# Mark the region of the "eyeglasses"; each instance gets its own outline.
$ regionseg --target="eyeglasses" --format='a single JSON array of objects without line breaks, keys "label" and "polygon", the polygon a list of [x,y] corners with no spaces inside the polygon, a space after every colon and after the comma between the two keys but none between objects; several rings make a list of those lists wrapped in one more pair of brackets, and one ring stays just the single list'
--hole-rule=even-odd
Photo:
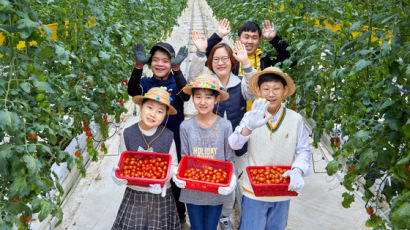
[{"label": "eyeglasses", "polygon": [[227,56],[223,56],[223,57],[218,58],[220,57],[213,57],[212,59],[213,63],[219,63],[220,59],[222,62],[223,63],[225,63],[229,60],[231,59]]}]

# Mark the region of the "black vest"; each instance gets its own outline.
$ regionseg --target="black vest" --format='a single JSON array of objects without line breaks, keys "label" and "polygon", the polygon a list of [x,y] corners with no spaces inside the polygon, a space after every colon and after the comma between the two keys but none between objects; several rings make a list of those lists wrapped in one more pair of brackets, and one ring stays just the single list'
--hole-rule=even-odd
[{"label": "black vest", "polygon": [[[137,123],[125,129],[123,134],[126,147],[128,151],[137,151],[140,145],[143,149],[147,149],[147,146],[142,137],[142,134],[138,126],[138,123]],[[165,128],[163,132],[155,141],[149,145],[152,147],[154,152],[161,153],[169,153],[172,144],[173,138],[173,132],[166,128]],[[144,136],[148,143],[156,137],[157,137],[163,128],[161,124],[152,136]]]},{"label": "black vest", "polygon": [[[227,89],[227,93],[228,92],[230,96],[228,100],[222,101],[219,102],[218,115],[224,118],[224,114],[226,110],[227,119],[231,122],[233,130],[238,126],[243,117],[246,112],[246,102],[242,95],[241,88],[241,84],[238,84],[237,86],[230,88]],[[247,150],[247,143],[239,150],[235,150],[236,155],[239,156],[243,155]],[[217,104],[214,108],[215,111],[216,109]]]},{"label": "black vest", "polygon": [[226,89],[229,94],[229,96],[230,96],[228,100],[222,101],[219,102],[218,115],[224,118],[224,114],[226,110],[227,119],[231,122],[233,129],[235,129],[239,124],[243,117],[246,112],[246,102],[243,97],[241,91],[241,83],[236,86],[231,88]]}]

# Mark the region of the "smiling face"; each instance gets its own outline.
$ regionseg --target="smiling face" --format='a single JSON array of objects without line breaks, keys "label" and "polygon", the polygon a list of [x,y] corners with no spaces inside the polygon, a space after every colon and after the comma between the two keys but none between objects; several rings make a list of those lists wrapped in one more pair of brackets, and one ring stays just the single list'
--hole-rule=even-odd
[{"label": "smiling face", "polygon": [[241,43],[245,45],[245,49],[246,49],[248,55],[250,55],[254,53],[257,49],[261,41],[261,37],[260,37],[258,32],[256,30],[255,32],[249,31],[243,31],[239,37],[238,38],[238,39]]},{"label": "smiling face", "polygon": [[283,85],[280,81],[268,81],[261,83],[261,84],[258,89],[258,96],[264,98],[269,102],[268,111],[274,115],[276,114],[280,107],[282,102],[286,95],[288,90],[288,87]]},{"label": "smiling face", "polygon": [[140,125],[144,130],[148,130],[157,127],[161,124],[165,117],[167,113],[167,107],[166,105],[159,102],[153,100],[147,99],[148,100],[144,101],[141,107],[141,118]]},{"label": "smiling face", "polygon": [[230,57],[227,51],[224,47],[223,47],[216,49],[212,57],[212,69],[215,74],[220,78],[223,76],[229,76],[232,68],[232,65]]},{"label": "smiling face", "polygon": [[[171,70],[171,62],[170,57],[168,53],[162,50],[158,49],[154,53],[152,57],[151,68],[155,77],[161,79],[161,80],[165,80],[168,76]],[[164,79],[161,78],[166,78]]]},{"label": "smiling face", "polygon": [[205,115],[213,113],[213,110],[214,106],[218,101],[218,99],[213,90],[207,89],[202,89],[198,88],[200,89],[193,89],[193,102],[195,107],[199,114],[204,115]]}]

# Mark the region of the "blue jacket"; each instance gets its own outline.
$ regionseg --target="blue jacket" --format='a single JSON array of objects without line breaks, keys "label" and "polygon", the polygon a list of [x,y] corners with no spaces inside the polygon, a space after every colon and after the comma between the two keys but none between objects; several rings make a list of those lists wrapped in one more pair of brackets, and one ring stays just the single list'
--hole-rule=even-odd
[{"label": "blue jacket", "polygon": [[[186,81],[181,71],[176,71],[170,73],[167,79],[163,81],[159,80],[154,77],[147,77],[141,78],[142,74],[142,69],[134,68],[128,86],[128,92],[129,96],[144,95],[150,88],[163,86],[167,87],[169,93],[171,93],[172,100],[171,105],[179,112],[175,115],[170,115],[167,122],[166,127],[172,131],[173,131],[177,150],[177,154],[180,155],[180,144],[179,127],[184,119],[184,111],[183,106],[184,102],[189,100],[190,96],[182,92],[181,89],[186,85]],[[162,125],[165,125],[166,119],[162,123]]]}]

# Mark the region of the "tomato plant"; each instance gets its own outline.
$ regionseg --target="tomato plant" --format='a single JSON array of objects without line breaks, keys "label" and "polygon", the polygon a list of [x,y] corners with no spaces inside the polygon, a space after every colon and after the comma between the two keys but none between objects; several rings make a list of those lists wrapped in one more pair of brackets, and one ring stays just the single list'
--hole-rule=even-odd
[{"label": "tomato plant", "polygon": [[[51,1],[5,0],[0,2],[0,196],[0,229],[9,229],[15,227],[26,230],[29,226],[26,220],[38,212],[38,220],[42,221],[50,215],[55,216],[61,221],[63,213],[60,207],[64,193],[55,173],[51,171],[51,165],[67,163],[69,170],[76,166],[85,175],[82,152],[87,152],[92,160],[96,160],[99,153],[92,144],[95,139],[89,125],[96,122],[103,139],[108,138],[108,116],[119,122],[121,113],[125,112],[124,103],[128,98],[125,85],[124,76],[129,76],[134,62],[132,47],[137,41],[151,47],[160,38],[165,38],[164,28],[172,28],[179,14],[186,5],[186,1],[145,0],[137,1],[88,1],[72,0]],[[84,132],[87,136],[87,148],[75,153],[75,157],[64,151],[65,146]],[[101,145],[100,151],[107,152],[105,146]]]},{"label": "tomato plant", "polygon": [[[297,88],[296,97],[290,98],[288,104],[315,121],[316,126],[313,132],[314,146],[319,142],[324,132],[330,133],[336,125],[340,125],[344,144],[335,137],[331,140],[334,160],[328,163],[327,170],[330,176],[341,170],[344,176],[343,186],[349,191],[343,194],[343,206],[347,208],[355,199],[353,191],[363,191],[362,199],[372,204],[374,211],[367,222],[367,226],[384,228],[388,225],[401,229],[410,227],[408,215],[410,211],[410,174],[405,170],[410,160],[409,142],[410,134],[410,109],[408,100],[410,69],[408,31],[408,25],[410,9],[408,1],[356,1],[302,1],[284,0],[276,1],[268,0],[264,1],[256,0],[245,1],[235,0],[227,2],[214,0],[207,0],[218,19],[228,18],[235,38],[237,29],[246,21],[250,20],[261,24],[263,20],[268,19],[274,22],[276,31],[290,46],[291,58],[285,61],[281,67],[295,80]],[[276,53],[264,38],[261,46],[268,54],[274,57]],[[379,210],[385,207],[382,203],[388,204],[388,210]],[[380,213],[390,213],[386,218]]]}]

